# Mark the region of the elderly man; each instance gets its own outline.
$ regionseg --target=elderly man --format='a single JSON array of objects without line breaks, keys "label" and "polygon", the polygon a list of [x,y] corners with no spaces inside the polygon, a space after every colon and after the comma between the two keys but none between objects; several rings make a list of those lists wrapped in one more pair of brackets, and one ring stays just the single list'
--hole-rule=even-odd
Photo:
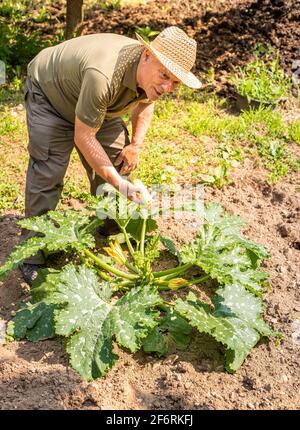
[{"label": "elderly man", "polygon": [[[63,186],[63,181],[74,144],[88,175],[92,195],[96,194],[99,185],[108,182],[132,200],[138,202],[144,189],[136,186],[122,176],[134,170],[138,163],[139,155],[153,113],[155,101],[165,93],[173,91],[180,82],[194,88],[200,88],[201,83],[190,71],[194,64],[196,56],[196,43],[177,27],[169,27],[160,33],[152,43],[148,44],[137,35],[139,41],[122,36],[107,33],[82,36],[42,50],[28,65],[28,75],[25,87],[25,100],[29,141],[28,149],[30,156],[26,181],[25,217],[38,216],[56,208]],[[21,269],[25,280],[29,283],[36,277],[38,266],[45,263],[44,256],[40,253],[25,262]],[[130,141],[126,126],[120,116],[131,111],[132,136]]]}]

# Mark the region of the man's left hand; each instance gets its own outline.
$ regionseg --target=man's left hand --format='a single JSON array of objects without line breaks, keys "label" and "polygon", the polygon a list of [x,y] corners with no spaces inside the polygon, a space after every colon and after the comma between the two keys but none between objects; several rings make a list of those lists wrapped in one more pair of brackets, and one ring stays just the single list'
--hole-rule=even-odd
[{"label": "man's left hand", "polygon": [[127,174],[134,170],[137,166],[139,162],[139,155],[141,147],[137,145],[130,144],[125,147],[117,158],[114,164],[115,166],[119,166],[122,162],[124,162],[122,168],[120,172],[119,171],[120,175]]}]

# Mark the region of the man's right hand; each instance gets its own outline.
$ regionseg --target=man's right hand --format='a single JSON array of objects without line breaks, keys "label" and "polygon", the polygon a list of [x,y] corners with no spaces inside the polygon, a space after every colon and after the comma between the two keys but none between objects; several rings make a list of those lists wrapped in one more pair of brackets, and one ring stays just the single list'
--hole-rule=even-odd
[{"label": "man's right hand", "polygon": [[151,198],[150,194],[147,189],[143,184],[139,182],[136,184],[131,183],[131,182],[126,180],[122,180],[120,183],[119,187],[119,191],[126,197],[130,200],[133,201],[138,204],[145,204],[145,202],[150,202]]}]

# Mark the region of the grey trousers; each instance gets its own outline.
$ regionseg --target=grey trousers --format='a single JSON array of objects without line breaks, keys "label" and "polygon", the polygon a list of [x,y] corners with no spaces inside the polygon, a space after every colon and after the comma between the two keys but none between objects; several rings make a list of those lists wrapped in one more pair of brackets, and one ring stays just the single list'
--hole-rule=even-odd
[{"label": "grey trousers", "polygon": [[[27,123],[29,142],[28,146],[29,160],[26,178],[25,205],[25,217],[38,216],[56,208],[63,188],[63,181],[69,162],[71,153],[74,147],[74,124],[67,121],[54,109],[39,87],[27,78],[24,90]],[[113,163],[124,147],[130,143],[128,131],[122,118],[118,117],[105,121],[95,136],[106,152]],[[76,148],[87,173],[90,183],[90,191],[95,196],[97,187],[105,182],[100,176],[94,175],[93,171],[78,149]],[[41,264],[45,262],[44,255],[40,252],[34,256],[26,260],[27,263],[36,264]],[[23,229],[21,242],[34,234]]]}]

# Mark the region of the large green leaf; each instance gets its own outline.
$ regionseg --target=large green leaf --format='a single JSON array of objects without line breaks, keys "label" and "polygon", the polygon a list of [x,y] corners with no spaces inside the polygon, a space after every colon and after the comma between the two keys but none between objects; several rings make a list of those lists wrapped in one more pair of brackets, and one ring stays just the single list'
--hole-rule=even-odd
[{"label": "large green leaf", "polygon": [[141,346],[142,340],[148,335],[149,331],[158,324],[157,319],[159,315],[158,311],[151,310],[151,308],[163,302],[162,300],[155,290],[148,287],[141,288],[137,287],[130,291],[120,299],[118,301],[115,305],[112,314],[115,335],[118,342],[121,346],[128,348],[132,352],[137,351]]},{"label": "large green leaf", "polygon": [[261,316],[261,300],[245,290],[243,286],[232,284],[218,290],[213,302],[216,308],[214,308],[205,303],[199,301],[193,293],[189,293],[186,300],[178,299],[176,303],[175,310],[189,321],[190,324],[195,327],[201,332],[207,333],[223,344],[227,348],[226,361],[226,369],[230,372],[234,372],[240,367],[247,356],[259,340],[261,336],[274,336],[278,335],[264,322]]},{"label": "large green leaf", "polygon": [[191,263],[198,266],[213,278],[224,284],[238,283],[243,285],[251,291],[257,294],[261,289],[261,281],[267,278],[267,273],[258,270],[259,262],[264,258],[270,256],[263,246],[244,238],[240,230],[244,226],[244,222],[238,217],[224,212],[224,209],[218,205],[213,203],[206,206],[204,212],[203,224],[200,227],[195,239],[192,243],[186,245],[181,249],[179,260],[183,263]]},{"label": "large green leaf", "polygon": [[[126,230],[136,241],[140,240],[143,223],[143,218],[138,218],[140,219],[131,219],[127,225]],[[145,232],[147,233],[156,230],[158,226],[155,220],[149,218],[146,222],[146,228]]]},{"label": "large green leaf", "polygon": [[214,315],[218,317],[223,317],[232,321],[233,323],[238,319],[242,321],[259,332],[262,336],[272,336],[275,334],[271,328],[266,324],[262,318],[262,300],[255,297],[244,289],[241,285],[233,284],[224,288],[220,288],[216,291],[216,295],[212,299],[215,308]]},{"label": "large green leaf", "polygon": [[54,299],[65,303],[65,307],[55,311],[56,333],[69,338],[67,348],[73,368],[79,372],[85,379],[90,380],[103,375],[115,363],[117,356],[112,352],[114,335],[120,345],[135,352],[141,345],[141,341],[156,324],[157,312],[150,309],[162,301],[157,292],[149,287],[133,289],[119,300],[115,301],[110,300],[111,292],[108,288],[108,283],[99,286],[95,273],[91,270],[82,265],[78,270],[73,266],[68,266],[62,273],[55,293],[50,293],[49,301],[54,294]]},{"label": "large green leaf", "polygon": [[[15,317],[8,323],[7,335],[17,340],[20,340],[26,337],[29,340],[34,342],[54,337],[55,336],[54,311],[62,304],[59,298],[55,296],[57,282],[59,281],[61,272],[53,269],[41,269],[37,277],[34,281],[30,292],[34,303],[28,303],[16,313]],[[49,292],[53,293],[52,294],[50,299]]]},{"label": "large green leaf", "polygon": [[160,240],[164,246],[169,252],[180,260],[180,253],[177,249],[173,241],[168,237],[164,236],[160,236]]},{"label": "large green leaf", "polygon": [[29,340],[35,342],[49,338],[55,337],[54,316],[54,310],[59,306],[55,304],[47,304],[43,302],[40,302],[36,304],[27,304],[24,308],[19,310],[13,320],[8,323],[7,330],[7,335],[17,340],[20,340],[26,337]]},{"label": "large green leaf", "polygon": [[177,347],[184,348],[188,345],[191,339],[191,334],[192,328],[185,319],[181,317],[178,313],[171,308],[167,308],[166,313],[161,319],[159,325],[153,329],[151,331],[143,343],[143,349],[147,352],[155,352],[159,356],[166,355],[171,344],[175,343]]},{"label": "large green leaf", "polygon": [[58,284],[56,286],[56,290],[48,289],[48,300],[58,300],[66,304],[65,306],[55,312],[55,319],[56,333],[69,338],[67,345],[67,350],[70,355],[71,365],[85,378],[89,380],[95,378],[104,373],[108,368],[112,366],[116,358],[112,351],[112,340],[110,327],[106,320],[111,310],[111,305],[106,301],[108,297],[107,289],[101,290],[98,283],[96,276],[93,271],[84,266],[80,267],[78,272],[74,266],[69,265],[61,272]]},{"label": "large green leaf", "polygon": [[107,282],[99,284],[95,272],[85,266],[76,267],[70,264],[60,272],[52,269],[45,269],[40,272],[31,290],[33,298],[37,302],[33,304],[28,304],[16,314],[14,320],[9,323],[8,334],[18,340],[26,337],[30,340],[35,341],[54,336],[54,320],[55,322],[55,333],[68,338],[67,347],[72,367],[80,373],[85,379],[90,380],[104,375],[107,370],[113,365],[117,358],[113,351],[113,339],[115,338],[120,345],[134,352],[141,347],[143,340],[158,323],[159,312],[151,308],[162,303],[162,299],[153,287],[138,287],[131,289],[128,293],[118,300],[112,298],[112,290]]},{"label": "large green leaf", "polygon": [[90,218],[80,212],[70,210],[65,213],[57,211],[50,211],[46,214],[39,217],[28,218],[20,221],[18,224],[22,227],[37,233],[42,237],[32,237],[15,248],[7,261],[0,269],[0,278],[4,278],[10,271],[18,267],[20,263],[40,250],[50,252],[63,250],[68,251],[72,249],[79,250],[86,247],[91,248],[95,244],[93,236],[83,230],[90,224]]}]

